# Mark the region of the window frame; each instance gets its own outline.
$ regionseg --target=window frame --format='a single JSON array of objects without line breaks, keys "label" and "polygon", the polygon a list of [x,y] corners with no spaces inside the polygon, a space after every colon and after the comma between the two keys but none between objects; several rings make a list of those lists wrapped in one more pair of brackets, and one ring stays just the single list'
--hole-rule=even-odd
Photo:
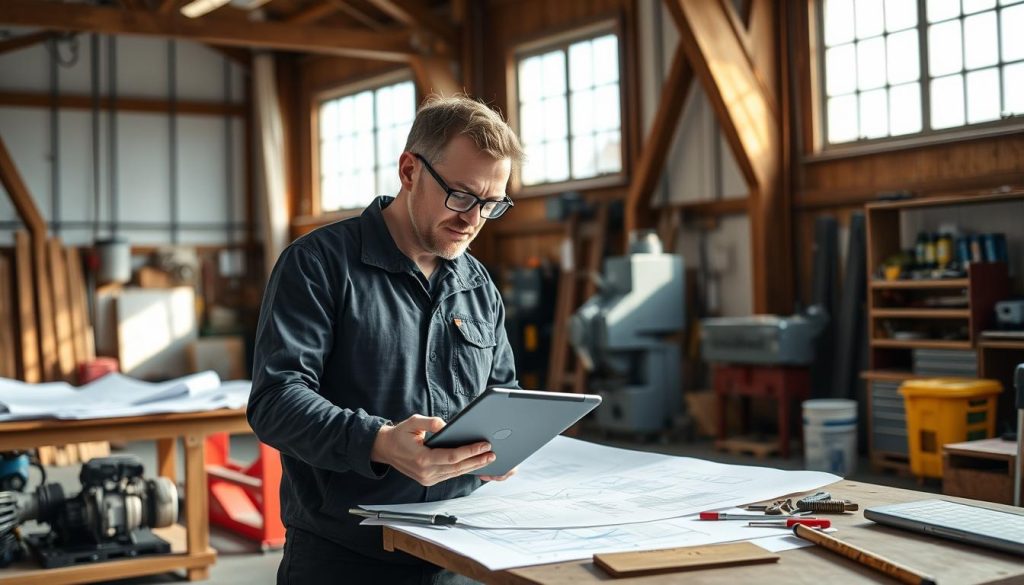
[{"label": "window frame", "polygon": [[[414,108],[418,108],[422,98],[411,70],[402,69],[386,73],[312,92],[310,108],[310,146],[312,155],[310,160],[311,176],[310,184],[311,204],[311,216],[339,218],[351,217],[362,211],[363,207],[341,208],[334,210],[324,210],[322,206],[321,189],[322,177],[320,159],[321,159],[320,112],[324,103],[332,100],[350,96],[366,91],[376,91],[382,88],[406,82],[413,83],[414,99]],[[373,132],[374,140],[374,155],[375,173],[379,163],[376,159],[376,142],[378,129],[374,120]]]},{"label": "window frame", "polygon": [[[919,78],[921,101],[922,130],[909,134],[865,139],[860,138],[847,142],[832,144],[828,142],[828,96],[826,88],[825,31],[824,0],[813,0],[807,4],[812,12],[808,34],[811,63],[812,104],[810,120],[815,127],[813,134],[815,138],[811,151],[803,157],[811,161],[836,159],[899,150],[1013,134],[1024,131],[1024,114],[1017,114],[1007,117],[973,124],[966,122],[962,125],[939,129],[931,129],[931,81],[935,79],[929,76],[927,0],[916,0],[919,21],[914,29],[918,32],[919,64]],[[1004,68],[1009,64],[1002,60],[1001,45],[996,45],[1000,55],[997,64],[982,69],[993,67],[999,69],[1000,85],[1000,105],[1004,100],[1003,91]],[[966,108],[966,75],[968,70],[964,64],[959,72],[965,79],[964,87]],[[957,21],[962,23],[966,15],[962,14],[942,22]],[[995,7],[975,14],[1003,9],[997,0]],[[1002,33],[997,19],[997,35]],[[882,38],[892,33],[884,32]]]},{"label": "window frame", "polygon": [[[564,51],[568,59],[568,49],[572,44],[612,33],[617,37],[619,73],[618,85],[620,117],[620,148],[621,166],[618,172],[578,179],[529,185],[522,184],[522,167],[516,170],[510,180],[509,193],[514,196],[526,198],[564,192],[570,190],[580,191],[629,185],[630,164],[628,126],[632,121],[628,116],[627,100],[628,96],[626,84],[627,76],[624,66],[628,54],[626,45],[625,28],[620,18],[604,16],[589,23],[575,25],[567,29],[514,43],[507,55],[507,88],[509,108],[508,117],[510,125],[520,134],[519,115],[518,71],[520,60],[557,50]],[[566,88],[568,135],[570,164],[571,166],[571,114],[569,110],[569,77],[567,60],[566,77]]]}]

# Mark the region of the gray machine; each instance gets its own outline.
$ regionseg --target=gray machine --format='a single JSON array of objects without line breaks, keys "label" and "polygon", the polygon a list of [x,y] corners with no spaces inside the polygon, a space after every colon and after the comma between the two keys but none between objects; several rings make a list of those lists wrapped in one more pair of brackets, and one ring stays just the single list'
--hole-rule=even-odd
[{"label": "gray machine", "polygon": [[701,339],[702,357],[709,362],[769,365],[809,365],[815,358],[816,340],[828,323],[828,317],[822,312],[813,310],[804,315],[795,315],[787,317],[768,315],[757,315],[745,317],[728,317],[703,319],[701,323]]},{"label": "gray machine", "polygon": [[597,424],[609,431],[646,434],[667,430],[681,410],[680,344],[664,340],[666,336],[682,331],[684,327],[684,265],[682,256],[662,253],[661,244],[652,233],[631,243],[629,256],[606,258],[603,277],[598,294],[586,301],[570,320],[570,341],[590,374],[590,390],[601,395],[604,403],[595,413]]}]

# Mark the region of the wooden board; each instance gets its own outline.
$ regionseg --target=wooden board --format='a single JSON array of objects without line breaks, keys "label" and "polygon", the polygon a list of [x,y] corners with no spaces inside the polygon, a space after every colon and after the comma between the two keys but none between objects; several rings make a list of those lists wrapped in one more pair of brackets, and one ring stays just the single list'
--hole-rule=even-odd
[{"label": "wooden board", "polygon": [[72,246],[66,249],[67,277],[72,321],[75,356],[78,363],[88,362],[95,358],[95,350],[93,332],[88,313],[86,293],[86,286],[82,270],[81,258],[78,249]]},{"label": "wooden board", "polygon": [[14,292],[12,288],[12,269],[10,261],[4,256],[0,255],[0,377],[9,378],[15,378],[17,373],[16,362],[15,329],[16,323],[14,307]]},{"label": "wooden board", "polygon": [[636,576],[705,568],[733,566],[756,563],[777,562],[780,557],[750,542],[740,542],[716,545],[684,547],[649,551],[597,554],[593,556],[593,563],[615,577]]},{"label": "wooden board", "polygon": [[74,383],[76,366],[70,302],[69,298],[66,260],[62,243],[59,238],[51,238],[47,243],[47,262],[51,279],[51,295],[53,307],[53,316],[55,336],[55,345],[59,378],[70,383]]},{"label": "wooden board", "polygon": [[35,290],[32,274],[31,238],[27,232],[20,230],[15,233],[15,280],[18,320],[18,343],[20,350],[18,368],[19,378],[25,382],[36,383],[41,381],[42,375],[39,351],[39,342],[35,303]]},{"label": "wooden board", "polygon": [[188,372],[186,349],[189,343],[199,337],[195,311],[195,291],[190,287],[177,287],[172,289],[155,289],[125,288],[114,300],[116,319],[117,354],[122,373],[142,379],[163,379],[181,376]]}]

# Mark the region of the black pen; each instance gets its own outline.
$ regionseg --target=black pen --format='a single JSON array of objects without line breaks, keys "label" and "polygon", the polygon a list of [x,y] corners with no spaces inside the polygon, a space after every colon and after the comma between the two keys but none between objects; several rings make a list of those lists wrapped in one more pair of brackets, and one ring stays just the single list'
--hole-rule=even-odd
[{"label": "black pen", "polygon": [[348,513],[367,518],[372,518],[384,520],[393,520],[433,525],[446,526],[454,526],[457,522],[457,517],[449,515],[437,515],[414,513],[379,511],[365,510],[360,508],[350,508]]}]

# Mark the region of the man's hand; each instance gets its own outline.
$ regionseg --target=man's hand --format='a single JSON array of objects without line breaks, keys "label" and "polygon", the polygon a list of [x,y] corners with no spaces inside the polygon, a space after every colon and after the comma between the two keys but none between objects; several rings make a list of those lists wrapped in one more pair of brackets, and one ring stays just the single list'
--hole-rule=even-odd
[{"label": "man's hand", "polygon": [[500,476],[480,476],[480,479],[484,481],[503,481],[511,477],[516,474],[518,468],[514,468],[505,474]]},{"label": "man's hand", "polygon": [[491,447],[486,441],[451,449],[443,448],[432,449],[424,446],[426,432],[437,433],[446,425],[441,418],[414,415],[392,427],[383,425],[379,430],[371,451],[371,460],[389,465],[424,486],[431,486],[448,479],[474,471],[493,462],[496,456],[490,451]]}]

